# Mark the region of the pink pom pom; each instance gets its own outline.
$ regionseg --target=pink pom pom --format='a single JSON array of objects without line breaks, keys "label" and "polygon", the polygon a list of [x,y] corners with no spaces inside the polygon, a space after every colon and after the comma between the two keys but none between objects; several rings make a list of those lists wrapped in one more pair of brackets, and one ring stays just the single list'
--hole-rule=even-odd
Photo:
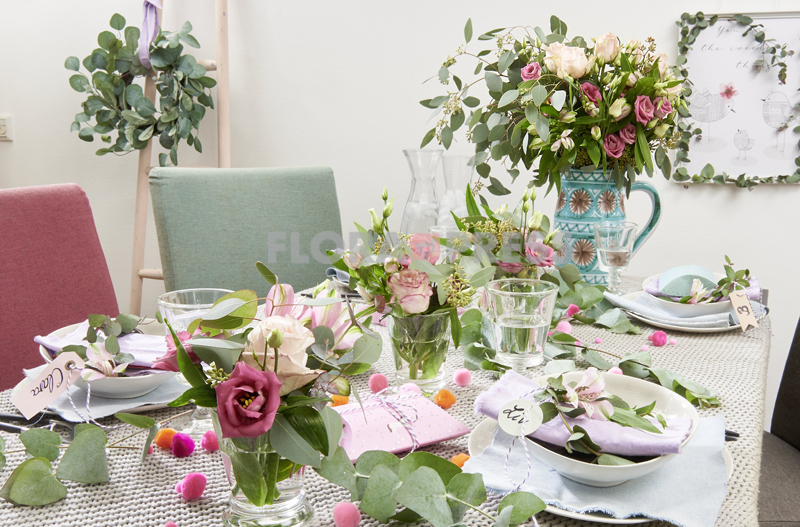
[{"label": "pink pom pom", "polygon": [[148,450],[148,454],[152,454],[154,450],[152,445],[153,444],[149,445]]},{"label": "pink pom pom", "polygon": [[368,384],[370,389],[372,393],[378,393],[387,388],[388,388],[389,384],[387,377],[381,373],[375,373],[370,376]]},{"label": "pink pom pom", "polygon": [[179,527],[174,522],[170,521],[168,521],[165,525],[164,527]]},{"label": "pink pom pom", "polygon": [[562,333],[571,334],[572,328],[571,324],[567,321],[565,320],[561,320],[557,325],[555,329],[555,331],[562,332]]},{"label": "pink pom pom", "polygon": [[664,346],[667,342],[667,337],[665,331],[657,331],[648,337],[648,338],[654,346]]},{"label": "pink pom pom", "polygon": [[595,338],[594,343],[599,344],[603,343],[602,342],[602,339],[598,337],[599,338]]},{"label": "pink pom pom", "polygon": [[566,312],[567,316],[571,317],[578,313],[580,309],[577,305],[571,304],[567,308]]},{"label": "pink pom pom", "polygon": [[218,439],[216,435],[214,430],[208,430],[201,439],[201,447],[206,450],[210,452],[214,452],[219,450],[219,446]]},{"label": "pink pom pom", "polygon": [[413,383],[405,383],[400,387],[400,391],[403,392],[409,392],[422,393],[420,387]]},{"label": "pink pom pom", "polygon": [[548,337],[552,335],[553,333],[553,331],[548,331],[547,335]]},{"label": "pink pom pom", "polygon": [[615,367],[610,368],[607,373],[619,375],[623,375],[624,374],[622,370],[618,367],[615,366]]},{"label": "pink pom pom", "polygon": [[641,348],[641,351],[645,352],[649,351],[649,346],[645,345],[644,344]]},{"label": "pink pom pom", "polygon": [[340,502],[334,506],[333,511],[334,522],[337,527],[356,527],[359,525],[361,518],[360,510],[351,502]]},{"label": "pink pom pom", "polygon": [[582,346],[582,342],[579,340],[578,340],[574,342],[575,346],[581,347]]},{"label": "pink pom pom", "polygon": [[177,494],[181,494],[185,500],[193,500],[201,497],[206,487],[207,480],[205,475],[201,473],[188,473],[183,481],[177,483],[175,489]]},{"label": "pink pom pom", "polygon": [[464,368],[459,368],[455,370],[453,380],[454,378],[454,382],[457,386],[464,387],[468,386],[471,380],[471,373],[468,369]]},{"label": "pink pom pom", "polygon": [[675,345],[677,344],[677,340],[673,338],[669,339],[669,344],[671,345]]},{"label": "pink pom pom", "polygon": [[195,444],[191,437],[186,434],[178,433],[173,436],[172,445],[172,453],[177,457],[187,457],[192,454],[195,448]]}]

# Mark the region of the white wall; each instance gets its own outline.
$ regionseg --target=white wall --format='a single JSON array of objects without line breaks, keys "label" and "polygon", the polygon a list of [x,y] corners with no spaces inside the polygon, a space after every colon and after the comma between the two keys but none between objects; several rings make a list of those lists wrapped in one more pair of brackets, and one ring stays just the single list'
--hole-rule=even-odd
[{"label": "white wall", "polygon": [[[674,60],[677,40],[674,22],[683,11],[744,12],[759,10],[800,10],[800,0],[778,2],[679,0],[667,3],[641,0],[609,3],[581,0],[545,7],[543,2],[452,0],[435,2],[416,0],[375,1],[273,0],[266,2],[230,0],[230,32],[233,166],[242,167],[326,164],[335,170],[345,232],[356,221],[368,221],[367,208],[379,205],[383,184],[397,199],[397,222],[409,189],[409,175],[401,150],[417,146],[428,128],[429,112],[416,102],[443,93],[438,81],[422,84],[463,41],[463,23],[471,16],[477,34],[490,29],[518,24],[548,26],[551,13],[568,22],[570,33],[593,37],[610,30],[625,39],[653,37]],[[68,129],[83,97],[69,88],[63,62],[69,54],[83,58],[96,47],[96,37],[116,10],[137,26],[141,25],[141,0],[29,0],[25,2],[0,1],[0,113],[13,115],[14,143],[0,143],[0,188],[71,182],[81,185],[89,196],[121,308],[128,307],[136,157],[94,156],[98,143],[83,143]],[[800,210],[796,205],[800,187],[760,187],[752,192],[714,186],[685,189],[658,176],[652,180],[663,196],[663,219],[655,235],[632,262],[631,273],[645,276],[688,261],[719,270],[725,253],[737,264],[754,270],[769,289],[774,335],[769,375],[767,423],[799,311],[792,299],[799,283],[795,263],[800,253],[793,241]],[[203,59],[215,56],[213,0],[165,0],[164,28],[177,29],[187,19],[193,23]],[[216,114],[210,111],[202,125],[201,139],[206,152],[199,156],[183,145],[179,153],[181,165],[216,165]],[[152,218],[148,227],[146,267],[161,267]],[[164,284],[147,281],[143,312],[152,314]],[[648,200],[635,196],[628,207],[633,220],[644,223]],[[536,203],[549,213],[554,209],[553,195]],[[469,153],[463,136],[451,150]],[[526,183],[521,175],[516,190]]]}]

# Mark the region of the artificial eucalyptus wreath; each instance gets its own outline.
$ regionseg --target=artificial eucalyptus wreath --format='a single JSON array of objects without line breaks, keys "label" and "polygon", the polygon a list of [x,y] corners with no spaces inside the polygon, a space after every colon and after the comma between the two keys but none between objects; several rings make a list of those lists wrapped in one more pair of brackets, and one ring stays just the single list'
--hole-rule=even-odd
[{"label": "artificial eucalyptus wreath", "polygon": [[[183,44],[199,49],[199,43],[190,33],[192,25],[187,21],[178,32],[159,32],[150,47],[150,60],[155,77],[155,85],[159,95],[157,106],[144,96],[142,87],[134,82],[149,72],[141,63],[137,51],[140,32],[138,28],[126,25],[125,18],[115,13],[110,20],[110,27],[117,31],[117,35],[109,31],[102,31],[98,37],[99,47],[81,62],[90,75],[80,72],[81,61],[73,55],[65,60],[65,68],[77,72],[68,79],[71,87],[81,93],[89,94],[71,126],[71,131],[78,131],[79,138],[90,143],[98,133],[102,141],[111,145],[95,151],[98,156],[112,153],[120,155],[145,148],[149,139],[158,137],[159,144],[170,152],[159,154],[159,165],[177,164],[177,146],[182,138],[199,152],[203,150],[197,132],[207,107],[214,108],[210,90],[217,82],[206,75],[206,69],[197,63],[193,56],[183,54]],[[115,142],[111,135],[116,129],[117,135]]]}]

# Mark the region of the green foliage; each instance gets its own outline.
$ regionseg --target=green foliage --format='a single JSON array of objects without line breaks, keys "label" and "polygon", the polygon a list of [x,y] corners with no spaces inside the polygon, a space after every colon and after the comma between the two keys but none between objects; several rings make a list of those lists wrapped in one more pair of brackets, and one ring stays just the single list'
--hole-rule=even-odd
[{"label": "green foliage", "polygon": [[[201,153],[202,147],[196,133],[208,107],[214,109],[210,90],[217,82],[206,75],[206,69],[198,64],[193,56],[183,54],[183,44],[196,48],[200,45],[190,33],[192,26],[187,22],[179,32],[159,32],[150,48],[150,60],[155,76],[155,87],[159,95],[157,105],[150,101],[136,81],[149,73],[138,58],[139,28],[125,25],[125,18],[116,13],[110,20],[110,25],[118,34],[103,30],[98,37],[98,47],[81,62],[88,73],[80,72],[81,63],[77,57],[68,57],[65,62],[65,68],[76,73],[70,77],[69,84],[75,91],[88,94],[81,113],[77,114],[71,128],[85,141],[92,142],[96,133],[109,146],[98,149],[96,155],[124,154],[145,148],[150,139],[155,139],[170,152],[159,156],[160,165],[177,164],[177,146],[182,139]],[[116,140],[112,143],[112,132],[116,132]]]},{"label": "green foliage", "polygon": [[137,428],[148,429],[154,426],[156,423],[154,419],[150,417],[137,414],[121,413],[116,413],[114,416],[118,419]]},{"label": "green foliage", "polygon": [[26,448],[28,454],[32,457],[42,457],[54,462],[60,456],[60,451],[58,447],[61,443],[61,436],[55,432],[45,429],[34,428],[23,432],[18,436],[20,440]]},{"label": "green foliage", "polygon": [[32,506],[40,506],[58,501],[66,496],[67,489],[52,473],[52,467],[47,459],[40,457],[34,457],[23,462],[14,470],[0,490],[0,497],[14,504]]},{"label": "green foliage", "polygon": [[75,436],[72,442],[59,463],[56,475],[61,479],[71,480],[83,483],[104,483],[108,481],[109,477],[105,446],[107,441],[107,436],[103,430],[96,428],[86,430]]},{"label": "green foliage", "polygon": [[300,465],[309,465],[315,468],[320,467],[321,456],[319,451],[309,444],[292,426],[289,422],[282,414],[278,414],[269,433],[270,444],[280,455]]}]

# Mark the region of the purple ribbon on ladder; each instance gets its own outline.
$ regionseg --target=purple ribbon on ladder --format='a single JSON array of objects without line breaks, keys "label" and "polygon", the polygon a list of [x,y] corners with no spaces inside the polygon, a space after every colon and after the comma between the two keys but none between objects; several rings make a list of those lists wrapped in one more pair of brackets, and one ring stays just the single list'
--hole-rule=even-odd
[{"label": "purple ribbon on ladder", "polygon": [[160,0],[145,0],[143,6],[143,21],[138,44],[138,53],[141,64],[149,69],[151,68],[149,48],[158,33],[159,27],[158,14],[157,10],[162,8]]}]

